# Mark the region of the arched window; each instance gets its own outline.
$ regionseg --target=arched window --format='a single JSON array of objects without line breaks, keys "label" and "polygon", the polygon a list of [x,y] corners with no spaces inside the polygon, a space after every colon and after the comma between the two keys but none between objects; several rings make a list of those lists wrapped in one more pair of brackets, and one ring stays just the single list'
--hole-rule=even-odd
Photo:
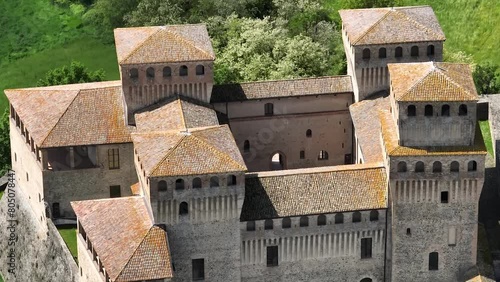
[{"label": "arched window", "polygon": [[365,59],[370,59],[370,49],[366,48],[363,50],[362,58]]},{"label": "arched window", "polygon": [[467,106],[464,104],[463,104],[459,106],[459,116],[466,116],[467,114]]},{"label": "arched window", "polygon": [[352,222],[356,223],[357,222],[361,222],[361,213],[358,211],[357,211],[353,213],[352,218]]},{"label": "arched window", "polygon": [[414,105],[409,105],[407,108],[407,116],[416,116],[416,106]]},{"label": "arched window", "polygon": [[245,152],[249,152],[250,150],[250,145],[249,140],[245,140],[244,142],[243,151]]},{"label": "arched window", "polygon": [[305,227],[309,226],[309,218],[306,216],[302,216],[300,219],[300,227]]},{"label": "arched window", "polygon": [[167,66],[168,67],[164,67],[163,70],[163,77],[171,77],[172,73],[171,68]]},{"label": "arched window", "polygon": [[133,68],[129,70],[129,74],[130,78],[135,79],[139,78],[138,77],[138,70],[137,68]]},{"label": "arched window", "polygon": [[415,172],[421,173],[425,171],[425,166],[423,162],[422,161],[418,161],[415,166]]},{"label": "arched window", "polygon": [[419,50],[418,46],[412,46],[411,49],[411,56],[414,57],[418,57],[419,55]]},{"label": "arched window", "polygon": [[286,229],[287,228],[291,228],[291,218],[289,217],[285,217],[284,219],[283,217],[282,224],[282,228]]},{"label": "arched window", "polygon": [[438,253],[436,252],[431,252],[429,255],[429,270],[438,270],[438,262],[439,258],[438,257]]},{"label": "arched window", "polygon": [[184,65],[182,65],[179,70],[179,75],[182,76],[187,76],[188,74],[188,67]]},{"label": "arched window", "polygon": [[273,108],[273,104],[271,103],[266,103],[265,106],[265,115],[268,116],[273,115],[274,113]]},{"label": "arched window", "polygon": [[311,129],[307,129],[306,133],[306,137],[312,137],[312,130]]},{"label": "arched window", "polygon": [[450,172],[459,172],[459,168],[460,166],[458,162],[457,161],[453,161],[450,166]]},{"label": "arched window", "polygon": [[271,165],[271,170],[282,170],[286,169],[286,160],[285,156],[281,153],[275,153],[272,157],[271,155],[271,160],[270,167]]},{"label": "arched window", "polygon": [[361,282],[370,282],[374,281],[370,278],[363,278],[363,279],[359,281]]},{"label": "arched window", "polygon": [[152,78],[156,77],[155,76],[155,72],[154,68],[150,67],[148,69],[147,67],[146,73],[146,77],[151,79]]},{"label": "arched window", "polygon": [[201,178],[197,177],[193,179],[192,183],[192,187],[195,188],[202,188],[202,182]]},{"label": "arched window", "polygon": [[427,55],[429,56],[433,56],[435,53],[435,49],[434,45],[429,45],[427,48]]},{"label": "arched window", "polygon": [[450,106],[448,105],[443,105],[441,109],[441,116],[450,116]]},{"label": "arched window", "polygon": [[379,219],[379,212],[375,210],[374,210],[370,212],[370,221],[378,221]]},{"label": "arched window", "polygon": [[477,162],[473,160],[471,161],[469,161],[468,164],[468,171],[477,171]]},{"label": "arched window", "polygon": [[335,216],[335,224],[340,224],[344,223],[344,215],[341,213],[337,213]]},{"label": "arched window", "polygon": [[273,228],[273,220],[271,219],[266,219],[264,223],[264,229],[267,230],[272,230]]},{"label": "arched window", "polygon": [[317,219],[317,225],[320,226],[326,225],[327,220],[325,215],[321,214],[323,215],[319,215]]},{"label": "arched window", "polygon": [[166,192],[167,190],[167,185],[166,181],[162,180],[158,182],[158,191],[161,192]]},{"label": "arched window", "polygon": [[433,173],[441,173],[442,171],[442,163],[438,161],[435,161],[433,164]]},{"label": "arched window", "polygon": [[328,155],[327,151],[323,150],[322,149],[319,153],[318,158],[318,160],[328,160]]},{"label": "arched window", "polygon": [[397,58],[401,58],[403,55],[403,51],[402,47],[396,47],[395,52],[395,57]]},{"label": "arched window", "polygon": [[230,186],[235,186],[237,183],[236,176],[234,175],[229,175],[227,178],[227,185]]},{"label": "arched window", "polygon": [[428,117],[434,116],[433,115],[433,106],[431,105],[427,105],[425,106],[424,115]]},{"label": "arched window", "polygon": [[204,70],[204,66],[202,65],[197,65],[196,68],[196,75],[203,75],[205,73]]},{"label": "arched window", "polygon": [[407,172],[407,166],[406,162],[402,161],[400,161],[397,166],[397,172]]},{"label": "arched window", "polygon": [[214,176],[210,178],[210,187],[219,187],[219,178],[216,176]]},{"label": "arched window", "polygon": [[411,236],[411,230],[412,229],[408,228],[406,230],[406,235]]},{"label": "arched window", "polygon": [[387,56],[386,48],[380,48],[379,51],[379,58],[386,58]]},{"label": "arched window", "polygon": [[181,190],[185,188],[184,185],[184,180],[182,179],[177,179],[175,185],[175,189],[177,190]]},{"label": "arched window", "polygon": [[188,203],[184,202],[181,202],[179,208],[179,215],[187,215],[189,212]]},{"label": "arched window", "polygon": [[247,228],[246,226],[247,231],[255,231],[256,227],[255,229],[255,221],[248,221],[247,224]]}]

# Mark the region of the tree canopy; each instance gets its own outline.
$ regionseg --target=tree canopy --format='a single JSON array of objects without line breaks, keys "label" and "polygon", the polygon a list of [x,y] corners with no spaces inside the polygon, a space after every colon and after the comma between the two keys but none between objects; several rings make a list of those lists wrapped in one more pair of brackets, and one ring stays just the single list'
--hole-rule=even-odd
[{"label": "tree canopy", "polygon": [[79,83],[89,82],[93,82],[102,81],[105,75],[104,70],[90,71],[81,63],[73,60],[69,66],[64,66],[60,68],[53,69],[47,72],[44,78],[40,79],[37,83],[37,86],[44,86],[59,85]]},{"label": "tree canopy", "polygon": [[7,108],[0,117],[0,176],[3,176],[6,172],[11,166],[11,162],[10,158],[11,154],[10,150],[9,123],[9,116]]}]

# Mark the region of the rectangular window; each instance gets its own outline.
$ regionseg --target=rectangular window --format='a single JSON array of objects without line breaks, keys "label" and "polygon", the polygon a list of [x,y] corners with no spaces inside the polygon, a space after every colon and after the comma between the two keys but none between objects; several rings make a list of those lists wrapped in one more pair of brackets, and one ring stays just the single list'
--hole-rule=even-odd
[{"label": "rectangular window", "polygon": [[300,152],[300,159],[305,159],[305,151],[303,150],[301,151]]},{"label": "rectangular window", "polygon": [[267,249],[267,266],[270,267],[274,266],[278,266],[278,246],[268,246]]},{"label": "rectangular window", "polygon": [[192,280],[194,281],[203,280],[205,279],[204,270],[204,259],[193,259],[192,262]]},{"label": "rectangular window", "polygon": [[362,238],[361,241],[361,258],[363,259],[372,257],[372,238]]},{"label": "rectangular window", "polygon": [[449,227],[448,236],[448,245],[451,246],[455,246],[456,244],[456,227]]},{"label": "rectangular window", "polygon": [[121,196],[121,192],[120,185],[112,185],[114,186],[110,186],[110,198],[122,197]]},{"label": "rectangular window", "polygon": [[274,114],[273,105],[272,103],[266,103],[265,106],[265,115],[268,116],[272,115]]},{"label": "rectangular window", "polygon": [[119,149],[117,148],[115,149],[108,149],[108,161],[109,169],[118,169],[120,168],[119,159]]},{"label": "rectangular window", "polygon": [[441,203],[448,203],[448,191],[442,191],[441,194]]}]

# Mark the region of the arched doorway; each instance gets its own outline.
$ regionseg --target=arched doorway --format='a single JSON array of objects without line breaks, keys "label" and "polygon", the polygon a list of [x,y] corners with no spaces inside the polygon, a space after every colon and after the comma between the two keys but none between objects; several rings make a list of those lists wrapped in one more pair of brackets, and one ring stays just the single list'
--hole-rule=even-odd
[{"label": "arched doorway", "polygon": [[286,159],[285,155],[281,152],[277,152],[272,155],[271,160],[270,169],[273,170],[282,170],[286,169]]}]

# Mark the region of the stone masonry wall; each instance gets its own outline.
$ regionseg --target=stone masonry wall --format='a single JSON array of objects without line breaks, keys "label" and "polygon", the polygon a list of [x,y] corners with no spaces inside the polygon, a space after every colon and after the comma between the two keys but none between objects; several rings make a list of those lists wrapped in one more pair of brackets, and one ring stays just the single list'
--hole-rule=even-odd
[{"label": "stone masonry wall", "polygon": [[14,248],[16,276],[14,276],[8,272],[7,258],[9,250],[12,246],[8,246],[8,239],[11,233],[8,229],[7,214],[8,195],[6,193],[0,201],[0,270],[6,282],[16,281],[23,282],[31,281],[42,282],[53,282],[51,281],[63,282],[78,281],[78,267],[72,256],[56,228],[50,220],[45,221],[41,224],[35,216],[27,201],[26,196],[19,190],[22,188],[16,185],[15,197],[18,208],[15,213],[15,217],[18,221],[14,234],[18,237]]}]

